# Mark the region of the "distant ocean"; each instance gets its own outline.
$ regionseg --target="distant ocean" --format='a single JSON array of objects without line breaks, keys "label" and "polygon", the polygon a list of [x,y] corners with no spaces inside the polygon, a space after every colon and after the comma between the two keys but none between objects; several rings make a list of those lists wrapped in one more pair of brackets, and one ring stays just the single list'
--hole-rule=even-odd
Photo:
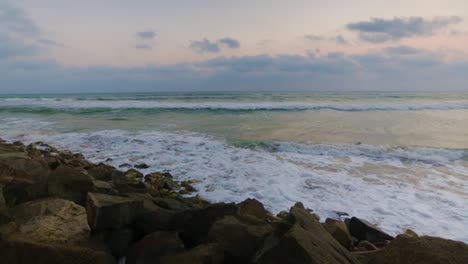
[{"label": "distant ocean", "polygon": [[143,171],[168,170],[179,179],[197,179],[203,181],[196,186],[200,195],[212,201],[240,201],[249,197],[257,198],[275,213],[286,209],[299,200],[323,217],[338,217],[335,211],[346,212],[350,215],[361,217],[375,223],[388,232],[395,234],[410,228],[421,234],[434,235],[468,242],[468,93],[190,93],[148,94],[10,95],[0,95],[0,137],[7,140],[42,141],[64,149],[81,152],[93,162],[103,162],[113,165],[146,163],[151,167]]}]

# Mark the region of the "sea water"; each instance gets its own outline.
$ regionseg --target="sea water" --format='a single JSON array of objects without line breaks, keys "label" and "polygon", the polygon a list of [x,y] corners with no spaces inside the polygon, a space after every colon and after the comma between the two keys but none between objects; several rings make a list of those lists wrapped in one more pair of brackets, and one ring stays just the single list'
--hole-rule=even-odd
[{"label": "sea water", "polygon": [[274,213],[287,209],[299,200],[324,218],[328,217],[339,218],[338,211],[369,220],[391,234],[396,234],[410,228],[421,234],[437,236],[468,242],[468,93],[284,93],[189,93],[121,94],[33,95],[0,95],[0,137],[9,141],[20,140],[26,142],[43,141],[63,149],[80,152],[93,162],[102,162],[114,165],[147,163],[150,167],[142,172],[168,170],[179,180],[192,179],[201,181],[196,187],[199,195],[213,201],[229,201],[238,202],[250,197],[257,199]]}]

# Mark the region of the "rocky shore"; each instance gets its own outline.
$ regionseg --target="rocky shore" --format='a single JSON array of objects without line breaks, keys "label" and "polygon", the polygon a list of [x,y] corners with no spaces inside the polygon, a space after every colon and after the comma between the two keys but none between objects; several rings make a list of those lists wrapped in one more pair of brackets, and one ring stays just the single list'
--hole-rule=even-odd
[{"label": "rocky shore", "polygon": [[196,182],[187,181],[177,182],[169,172],[155,172],[145,176],[136,169],[146,166],[142,163],[124,172],[108,165],[90,163],[79,154],[61,151],[40,142],[25,146],[21,142],[7,143],[0,140],[0,262],[5,264],[28,263],[81,263],[127,263],[131,264],[162,263],[196,263],[210,264],[221,263],[366,263],[370,264],[391,263],[468,263],[468,245],[460,242],[429,236],[420,236],[410,230],[393,238],[374,225],[356,217],[350,217],[345,220],[327,219],[321,222],[318,216],[300,203],[295,204],[288,212],[284,211],[275,216],[268,212],[258,200],[248,199],[240,203],[211,203],[199,197],[184,197],[185,194],[196,192]]}]

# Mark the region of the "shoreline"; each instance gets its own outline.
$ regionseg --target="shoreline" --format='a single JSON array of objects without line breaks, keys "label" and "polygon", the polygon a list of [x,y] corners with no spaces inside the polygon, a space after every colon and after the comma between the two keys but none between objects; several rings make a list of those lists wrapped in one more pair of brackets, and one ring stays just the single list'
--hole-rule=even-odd
[{"label": "shoreline", "polygon": [[[133,168],[123,172],[109,165],[90,163],[80,154],[62,151],[40,142],[25,146],[21,142],[7,143],[0,140],[0,255],[6,257],[8,263],[29,263],[28,255],[22,254],[33,250],[41,261],[34,263],[62,263],[78,257],[84,258],[81,263],[112,263],[126,259],[128,263],[210,263],[283,263],[294,258],[293,263],[392,263],[388,260],[403,261],[412,257],[421,260],[448,258],[457,263],[468,263],[468,246],[462,242],[426,236],[421,237],[411,230],[395,237],[391,236],[365,220],[350,216],[345,222],[330,218],[319,223],[319,217],[299,203],[275,216],[266,210],[261,203],[254,199],[248,199],[240,203],[211,203],[199,197],[185,197],[184,195],[196,192],[195,181],[176,182],[168,172],[155,172],[145,175]],[[298,257],[290,252],[302,252]],[[137,164],[141,169],[146,164]],[[412,252],[408,247],[416,247]]]}]

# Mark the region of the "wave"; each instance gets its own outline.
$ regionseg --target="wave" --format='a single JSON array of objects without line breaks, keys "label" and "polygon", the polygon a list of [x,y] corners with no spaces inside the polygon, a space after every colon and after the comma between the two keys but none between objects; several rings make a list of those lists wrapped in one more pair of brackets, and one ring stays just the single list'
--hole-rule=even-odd
[{"label": "wave", "polygon": [[21,112],[54,113],[58,111],[63,112],[89,113],[100,112],[127,111],[162,111],[167,110],[178,111],[194,111],[198,110],[205,111],[296,111],[319,110],[352,111],[408,111],[431,110],[461,110],[468,109],[468,102],[432,102],[428,103],[412,102],[366,102],[360,103],[338,102],[271,102],[259,101],[243,102],[221,101],[210,101],[194,102],[155,100],[144,101],[136,100],[87,100],[55,98],[4,98],[0,100],[0,111],[15,112]]},{"label": "wave", "polygon": [[[439,236],[468,241],[468,234],[464,221],[468,216],[466,208],[468,167],[464,159],[467,152],[460,150],[425,148],[409,148],[346,144],[301,144],[285,142],[260,142],[233,145],[226,141],[202,134],[185,132],[138,131],[112,130],[84,132],[52,133],[43,133],[43,129],[50,130],[53,124],[42,124],[38,132],[33,132],[39,126],[36,119],[7,119],[0,127],[0,131],[6,131],[2,136],[9,140],[35,141],[39,140],[61,148],[83,153],[85,157],[95,162],[103,162],[116,166],[125,163],[135,164],[144,162],[150,166],[144,173],[156,170],[169,170],[180,180],[191,179],[203,181],[195,186],[202,196],[212,201],[229,201],[238,202],[249,197],[258,199],[274,212],[286,209],[297,201],[301,201],[323,217],[336,217],[332,211],[343,211],[379,224],[381,228],[395,234],[407,228],[416,229],[418,233]],[[26,134],[14,135],[12,131],[30,131]]]}]

